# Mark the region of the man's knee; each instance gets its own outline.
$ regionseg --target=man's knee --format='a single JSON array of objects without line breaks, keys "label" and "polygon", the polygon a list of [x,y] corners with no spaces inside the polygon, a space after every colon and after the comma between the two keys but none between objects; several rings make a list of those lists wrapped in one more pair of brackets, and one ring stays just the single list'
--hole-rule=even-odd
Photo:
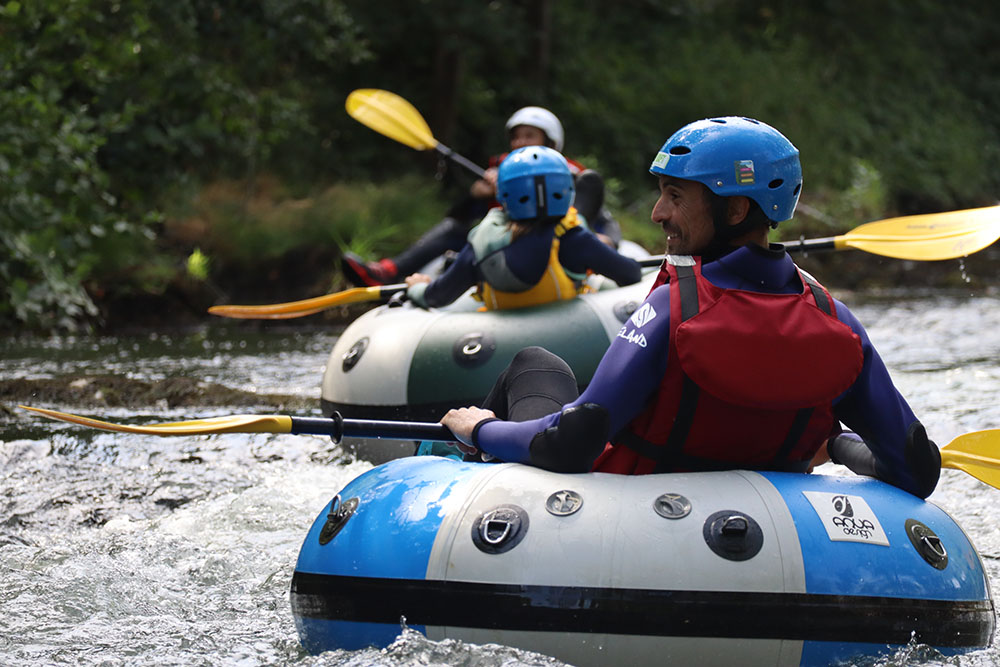
[{"label": "man's knee", "polygon": [[572,374],[572,370],[562,358],[542,347],[536,346],[530,346],[522,349],[515,355],[510,364],[511,369],[516,371],[533,370],[560,370]]}]

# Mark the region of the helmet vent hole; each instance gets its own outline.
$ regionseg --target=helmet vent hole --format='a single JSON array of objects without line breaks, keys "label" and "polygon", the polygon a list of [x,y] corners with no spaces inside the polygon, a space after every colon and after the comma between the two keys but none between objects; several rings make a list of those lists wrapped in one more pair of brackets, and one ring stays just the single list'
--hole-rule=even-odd
[{"label": "helmet vent hole", "polygon": [[718,124],[726,124],[728,120],[721,118],[715,118],[710,121]]},{"label": "helmet vent hole", "polygon": [[530,197],[526,195],[520,197],[518,201],[522,204],[526,203],[529,201]]},{"label": "helmet vent hole", "polygon": [[553,198],[557,200],[562,199],[563,195],[561,193],[557,192],[553,193],[552,194]]},{"label": "helmet vent hole", "polygon": [[800,183],[795,186],[793,193],[793,196],[797,196],[799,193],[801,189],[802,184]]},{"label": "helmet vent hole", "polygon": [[685,155],[690,153],[691,149],[686,146],[675,146],[670,149],[670,155]]},{"label": "helmet vent hole", "polygon": [[775,189],[779,188],[783,185],[784,181],[783,179],[774,179],[768,183],[768,189]]}]

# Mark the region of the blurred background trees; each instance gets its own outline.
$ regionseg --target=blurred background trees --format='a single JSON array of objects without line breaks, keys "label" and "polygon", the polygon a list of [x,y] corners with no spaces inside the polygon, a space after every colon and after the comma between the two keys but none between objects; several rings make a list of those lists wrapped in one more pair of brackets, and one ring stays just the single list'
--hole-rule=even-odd
[{"label": "blurred background trees", "polygon": [[[344,98],[356,87],[384,88],[402,95],[422,111],[437,139],[477,162],[505,149],[504,119],[526,103],[548,106],[560,117],[567,131],[566,153],[604,172],[616,212],[628,221],[648,218],[652,182],[645,170],[668,134],[691,120],[716,115],[747,115],[775,125],[801,149],[805,174],[802,224],[830,226],[829,235],[879,217],[994,204],[1000,187],[1000,5],[982,0],[942,3],[925,0],[726,0],[624,0],[620,2],[529,0],[256,0],[0,1],[0,328],[69,329],[106,320],[110,304],[185,292],[186,281],[207,281],[216,295],[279,295],[273,284],[316,291],[330,287],[339,245],[385,253],[406,244],[440,217],[449,198],[469,183],[468,175],[433,155],[412,151],[355,123],[343,110]],[[313,276],[282,280],[282,263],[313,267]]]}]

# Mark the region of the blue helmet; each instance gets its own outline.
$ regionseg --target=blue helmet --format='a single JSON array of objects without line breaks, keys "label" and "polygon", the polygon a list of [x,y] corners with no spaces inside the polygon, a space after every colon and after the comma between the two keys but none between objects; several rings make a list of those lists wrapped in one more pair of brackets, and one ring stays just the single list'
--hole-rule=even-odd
[{"label": "blue helmet", "polygon": [[497,197],[510,219],[517,221],[540,220],[551,216],[563,217],[569,209],[575,194],[573,178],[565,158],[558,151],[542,146],[529,146],[512,151],[500,165],[497,178]]},{"label": "blue helmet", "polygon": [[756,202],[771,221],[775,223],[791,219],[801,191],[802,179],[799,152],[789,140],[769,125],[753,119],[738,117],[720,117],[693,122],[674,133],[661,148],[650,166],[650,173],[700,182],[720,196],[745,196]]}]

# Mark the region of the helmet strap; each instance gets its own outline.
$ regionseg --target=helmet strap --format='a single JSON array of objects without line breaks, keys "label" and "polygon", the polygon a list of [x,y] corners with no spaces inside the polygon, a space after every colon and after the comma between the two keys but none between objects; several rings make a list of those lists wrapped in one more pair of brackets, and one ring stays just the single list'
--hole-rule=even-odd
[{"label": "helmet strap", "polygon": [[702,259],[706,263],[720,258],[737,248],[730,245],[730,241],[738,236],[744,221],[736,225],[728,225],[729,207],[727,198],[708,191],[710,211],[714,231],[713,238],[701,254]]},{"label": "helmet strap", "polygon": [[546,184],[544,175],[534,175],[534,186],[536,198],[536,211],[535,220],[541,220],[548,217]]},{"label": "helmet strap", "polygon": [[702,255],[703,261],[713,261],[738,248],[730,243],[756,228],[760,225],[759,215],[754,215],[755,203],[750,199],[750,209],[744,219],[735,225],[729,224],[729,198],[711,193],[709,205],[714,229],[714,237]]}]

